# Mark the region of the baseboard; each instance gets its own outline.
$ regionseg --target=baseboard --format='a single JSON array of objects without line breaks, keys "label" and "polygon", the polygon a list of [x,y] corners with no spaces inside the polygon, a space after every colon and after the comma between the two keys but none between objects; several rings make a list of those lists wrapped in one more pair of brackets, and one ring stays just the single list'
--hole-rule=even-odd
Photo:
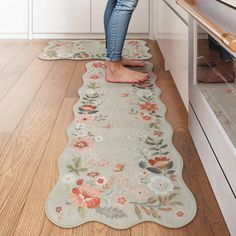
[{"label": "baseboard", "polygon": [[[105,35],[102,33],[54,33],[32,33],[32,36],[30,33],[30,35],[26,33],[22,34],[16,33],[17,34],[0,33],[0,39],[59,39],[57,38],[64,39],[90,39],[105,38]],[[149,39],[149,33],[128,33],[127,36],[127,38]]]},{"label": "baseboard", "polygon": [[28,39],[28,33],[0,33],[0,39]]}]

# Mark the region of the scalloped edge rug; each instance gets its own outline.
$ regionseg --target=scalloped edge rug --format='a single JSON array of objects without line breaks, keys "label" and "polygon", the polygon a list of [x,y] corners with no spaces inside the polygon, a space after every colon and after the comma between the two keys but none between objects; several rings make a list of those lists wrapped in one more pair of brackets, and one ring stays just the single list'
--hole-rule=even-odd
[{"label": "scalloped edge rug", "polygon": [[[54,60],[67,59],[75,60],[98,59],[105,59],[106,53],[105,44],[105,40],[49,40],[47,46],[43,48],[43,52],[38,55],[39,58],[43,60]],[[143,60],[149,59],[153,56],[149,53],[148,54],[149,49],[146,45],[146,42],[142,40],[125,40],[122,56],[132,59]]]},{"label": "scalloped edge rug", "polygon": [[86,64],[87,71],[83,76],[83,85],[78,92],[80,99],[74,106],[73,110],[75,117],[67,129],[68,143],[60,156],[58,166],[60,175],[59,180],[48,195],[45,206],[46,215],[51,222],[63,228],[73,228],[88,222],[96,221],[117,229],[127,229],[141,222],[150,221],[171,228],[179,228],[191,222],[195,215],[197,210],[195,198],[182,179],[183,160],[172,143],[173,129],[165,118],[166,108],[160,99],[160,90],[155,84],[156,76],[152,71],[153,65],[147,61],[144,68],[133,68],[137,70],[149,72],[149,79],[143,83],[135,84],[115,84],[106,82],[104,78],[104,63],[100,61],[93,61]]}]

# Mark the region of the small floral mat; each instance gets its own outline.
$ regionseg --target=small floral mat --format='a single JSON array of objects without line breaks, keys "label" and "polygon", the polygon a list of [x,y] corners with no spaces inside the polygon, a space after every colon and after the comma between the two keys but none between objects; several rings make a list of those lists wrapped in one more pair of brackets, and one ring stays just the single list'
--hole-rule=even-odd
[{"label": "small floral mat", "polygon": [[[48,42],[49,45],[43,49],[43,52],[39,56],[40,59],[47,60],[70,59],[74,60],[97,59],[105,59],[106,55],[105,42],[104,40],[52,40]],[[144,60],[149,59],[152,57],[150,53],[148,53],[149,48],[146,46],[146,42],[142,40],[126,40],[124,45],[123,52],[123,56],[130,59]]]},{"label": "small floral mat", "polygon": [[54,224],[66,228],[76,227],[87,222],[94,221],[100,222],[117,229],[125,229],[144,221],[151,221],[170,228],[177,228],[188,224],[194,217],[196,213],[196,203],[192,194],[182,179],[183,160],[173,145],[172,141],[173,129],[165,118],[166,108],[159,98],[161,90],[155,85],[156,77],[152,71],[153,65],[145,61],[145,68],[133,68],[150,73],[148,81],[136,84],[117,84],[109,83],[104,80],[104,63],[100,61],[94,61],[86,64],[87,71],[83,76],[84,83],[79,92],[80,99],[75,105],[73,110],[75,117],[67,129],[68,143],[61,155],[59,161],[60,178],[48,196],[45,207],[47,216]]}]

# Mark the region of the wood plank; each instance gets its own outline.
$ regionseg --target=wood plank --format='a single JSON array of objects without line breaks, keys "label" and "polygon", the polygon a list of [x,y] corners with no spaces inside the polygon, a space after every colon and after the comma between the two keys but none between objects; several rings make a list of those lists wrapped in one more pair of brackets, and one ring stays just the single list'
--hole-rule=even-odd
[{"label": "wood plank", "polygon": [[86,60],[84,61],[79,61],[78,64],[79,66],[76,67],[76,70],[74,75],[67,89],[65,97],[78,97],[78,89],[82,86],[83,82],[82,80],[82,76],[86,71],[85,66],[89,61],[90,60]]},{"label": "wood plank", "polygon": [[0,45],[0,70],[11,61],[11,60],[15,55],[29,44],[29,41],[23,40],[13,40],[15,41],[2,43]]},{"label": "wood plank", "polygon": [[[3,48],[8,44],[9,44],[9,40],[7,39],[0,39],[0,53],[2,49]],[[1,55],[2,54],[0,54],[0,55]]]},{"label": "wood plank", "polygon": [[0,101],[1,101],[3,97],[7,94],[10,89],[19,78],[29,66],[39,53],[40,49],[47,43],[44,41],[30,41],[27,45],[27,46],[18,51],[18,52],[6,66],[1,70],[0,71]]},{"label": "wood plank", "polygon": [[[22,210],[20,219],[15,232],[16,235],[24,233],[26,235],[39,235],[42,229],[45,235],[49,235],[49,233],[53,231],[54,225],[51,223],[47,222],[48,220],[45,215],[44,206],[47,195],[55,184],[58,178],[58,174],[57,163],[59,156],[61,152],[64,148],[67,142],[67,137],[66,130],[69,124],[73,119],[73,115],[72,110],[73,106],[78,99],[79,98],[68,98],[63,101],[63,103],[48,142],[39,167],[31,188],[26,202]],[[29,215],[31,216],[29,219]]]},{"label": "wood plank", "polygon": [[[0,235],[12,235],[17,225],[22,209],[24,205],[34,177],[46,146],[50,134],[62,103],[66,90],[76,66],[76,62],[72,61],[57,61],[50,72],[26,113],[21,121],[3,152],[0,161],[0,187],[1,191],[0,198],[1,205],[0,206]],[[41,182],[39,184],[40,188],[42,188]],[[32,217],[30,214],[28,219]],[[38,219],[33,219],[37,221],[38,223]]]},{"label": "wood plank", "polygon": [[48,62],[40,60],[37,57],[21,77],[17,81],[4,98],[0,102],[0,115],[1,113],[0,120],[0,153],[1,153],[8,141],[12,134],[32,100],[35,95],[42,84],[46,76],[54,62],[52,61]]}]

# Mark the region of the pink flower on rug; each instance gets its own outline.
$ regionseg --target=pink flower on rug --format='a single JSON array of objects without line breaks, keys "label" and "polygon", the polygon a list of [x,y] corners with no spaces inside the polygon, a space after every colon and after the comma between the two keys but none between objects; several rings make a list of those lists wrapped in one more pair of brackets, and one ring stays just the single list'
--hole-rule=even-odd
[{"label": "pink flower on rug", "polygon": [[77,122],[89,122],[94,121],[95,117],[94,119],[94,116],[90,115],[80,115],[76,121]]},{"label": "pink flower on rug", "polygon": [[138,85],[138,87],[145,88],[149,88],[153,86],[149,81],[142,81],[140,82],[134,83]]},{"label": "pink flower on rug", "polygon": [[163,133],[162,131],[155,131],[152,133],[156,136],[160,137]]},{"label": "pink flower on rug", "polygon": [[116,201],[118,204],[118,205],[123,206],[127,206],[128,204],[128,200],[126,196],[117,196]]},{"label": "pink flower on rug", "polygon": [[153,119],[153,117],[149,115],[142,115],[141,117],[143,121],[147,121],[146,122],[154,120]]},{"label": "pink flower on rug", "polygon": [[113,127],[111,123],[109,123],[106,125],[101,127],[104,128],[109,129]]},{"label": "pink flower on rug", "polygon": [[100,204],[100,197],[99,192],[88,185],[82,185],[80,186],[72,189],[71,197],[71,201],[76,205],[80,207],[95,208],[99,206]]},{"label": "pink flower on rug", "polygon": [[177,181],[176,177],[177,179],[177,175],[173,175],[175,174],[169,176],[172,181]]},{"label": "pink flower on rug", "polygon": [[91,172],[87,173],[87,176],[94,177],[98,176],[100,173],[96,172],[92,171],[94,172]]},{"label": "pink flower on rug", "polygon": [[100,159],[97,164],[99,167],[104,167],[108,165],[110,163],[105,159]]},{"label": "pink flower on rug", "polygon": [[138,44],[138,41],[131,40],[133,41],[128,41],[128,45],[134,46]]},{"label": "pink flower on rug", "polygon": [[83,179],[80,179],[76,181],[77,185],[82,185],[84,181]]},{"label": "pink flower on rug", "polygon": [[116,165],[115,166],[113,169],[113,171],[118,172],[122,171],[124,169],[125,165],[121,163],[120,163]]},{"label": "pink flower on rug", "polygon": [[107,183],[107,179],[106,178],[101,176],[101,177],[96,178],[96,180],[95,181],[98,186],[103,186]]},{"label": "pink flower on rug", "polygon": [[224,90],[224,93],[232,93],[232,90],[228,88]]},{"label": "pink flower on rug", "polygon": [[184,215],[184,211],[180,210],[176,212],[176,217],[179,218],[183,218],[185,214]]},{"label": "pink flower on rug", "polygon": [[98,68],[105,68],[105,67],[104,63],[100,62],[96,62],[92,64],[93,67]]},{"label": "pink flower on rug", "polygon": [[151,165],[156,167],[161,168],[165,167],[167,163],[168,163],[170,159],[167,157],[156,157],[153,159],[148,160],[148,161]]},{"label": "pink flower on rug", "polygon": [[85,58],[89,57],[89,54],[84,52],[80,52],[82,53],[79,53],[80,58]]},{"label": "pink flower on rug", "polygon": [[100,77],[99,75],[98,75],[93,74],[88,78],[94,80],[101,78]]},{"label": "pink flower on rug", "polygon": [[55,209],[56,212],[59,213],[62,211],[62,207],[61,206],[57,206]]},{"label": "pink flower on rug", "polygon": [[72,147],[79,150],[87,148],[89,148],[92,144],[91,140],[87,139],[83,138],[85,139],[80,138],[76,138],[73,140]]},{"label": "pink flower on rug", "polygon": [[88,105],[84,105],[79,108],[83,110],[86,111],[92,111],[96,110],[97,106],[89,104]]},{"label": "pink flower on rug", "polygon": [[120,96],[123,97],[128,97],[130,95],[128,93],[124,93]]},{"label": "pink flower on rug", "polygon": [[150,112],[152,112],[156,110],[157,110],[157,105],[154,103],[148,102],[144,102],[146,103],[140,104],[139,105],[141,109],[142,110],[146,110]]}]

